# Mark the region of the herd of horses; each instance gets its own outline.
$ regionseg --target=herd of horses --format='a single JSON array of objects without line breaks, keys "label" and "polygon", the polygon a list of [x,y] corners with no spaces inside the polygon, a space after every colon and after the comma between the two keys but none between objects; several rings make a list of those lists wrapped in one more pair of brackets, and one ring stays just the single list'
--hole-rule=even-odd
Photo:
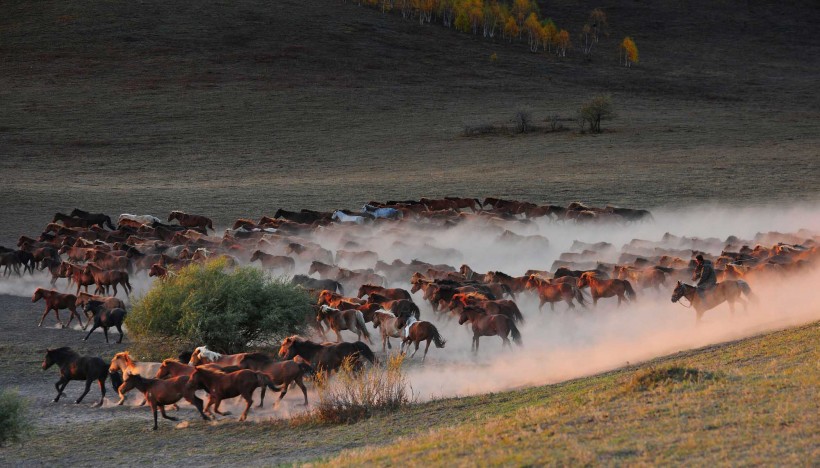
[{"label": "herd of horses", "polygon": [[[704,312],[726,302],[734,313],[734,303],[754,299],[751,286],[769,276],[808,269],[817,260],[819,236],[812,232],[762,233],[751,239],[704,239],[666,234],[658,241],[635,239],[619,248],[607,242],[589,243],[577,241],[547,269],[540,259],[551,244],[543,234],[552,223],[634,223],[654,220],[648,211],[613,207],[595,208],[577,202],[564,207],[498,199],[425,199],[368,203],[359,211],[338,210],[331,212],[278,210],[273,217],[238,220],[220,236],[214,230],[211,218],[172,211],[165,222],[154,216],[122,214],[115,225],[107,215],[76,210],[67,215],[58,213],[37,237],[20,236],[16,248],[0,248],[0,264],[8,275],[34,274],[37,270],[50,273],[51,288],[37,288],[31,300],[46,302],[39,326],[51,310],[64,328],[76,317],[82,327],[102,328],[107,343],[109,327],[118,329],[121,343],[127,308],[120,291],[129,299],[134,276],[163,280],[185,266],[222,257],[228,268],[248,263],[289,278],[312,293],[314,314],[305,321],[313,336],[292,336],[283,340],[276,356],[262,352],[222,355],[204,348],[158,363],[137,363],[119,352],[108,366],[100,357],[81,356],[66,346],[48,351],[42,368],[57,364],[62,375],[56,385],[58,401],[69,379],[86,381],[85,395],[96,379],[104,396],[104,383],[109,373],[122,403],[131,388],[141,392],[152,409],[156,430],[158,410],[168,420],[164,407],[184,399],[196,407],[203,419],[219,413],[222,400],[241,396],[247,404],[240,419],[247,417],[255,389],[280,391],[280,402],[291,384],[300,387],[307,405],[307,392],[303,378],[319,371],[334,372],[348,357],[358,364],[377,361],[372,334],[380,335],[383,353],[393,348],[390,339],[399,339],[401,352],[424,345],[423,363],[432,344],[443,349],[447,341],[439,330],[443,323],[465,325],[472,336],[471,351],[478,354],[481,337],[499,337],[502,349],[525,345],[521,330],[526,318],[518,304],[528,297],[553,311],[560,304],[568,311],[596,307],[600,301],[611,301],[619,306],[639,300],[640,295],[670,292],[673,303],[685,298],[700,320]],[[533,260],[533,268],[516,275],[499,271],[476,272],[465,262],[465,250],[453,234],[466,235],[477,231],[490,238],[493,246],[502,246]],[[686,282],[692,280],[695,256],[700,253],[714,263],[722,282],[704,297]],[[68,323],[61,322],[60,310],[70,312]],[[207,404],[196,395],[197,390],[208,394]],[[344,341],[344,331],[356,335],[353,341]]]}]

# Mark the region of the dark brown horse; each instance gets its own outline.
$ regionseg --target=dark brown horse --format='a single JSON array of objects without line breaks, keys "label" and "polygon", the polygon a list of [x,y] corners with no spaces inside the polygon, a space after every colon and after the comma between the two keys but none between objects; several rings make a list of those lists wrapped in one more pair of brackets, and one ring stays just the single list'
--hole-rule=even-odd
[{"label": "dark brown horse", "polygon": [[[431,323],[427,321],[413,321],[406,331],[401,346],[401,351],[404,352],[405,345],[409,349],[410,344],[414,345],[415,349],[410,359],[414,357],[419,348],[421,342],[426,341],[426,345],[422,361],[424,362],[431,343],[434,342],[437,348],[445,348],[446,341],[440,335],[436,327]],[[404,329],[405,326],[403,318],[398,325]]]},{"label": "dark brown horse", "polygon": [[189,385],[195,389],[204,389],[209,395],[209,400],[205,408],[206,413],[211,407],[216,414],[225,415],[218,410],[222,400],[240,396],[245,400],[246,406],[239,418],[240,422],[245,420],[253,402],[253,394],[256,388],[267,386],[276,392],[281,389],[273,385],[268,376],[263,373],[247,369],[244,369],[229,373],[209,370],[202,367],[197,367],[190,377]]},{"label": "dark brown horse", "polygon": [[214,231],[212,220],[209,218],[204,216],[187,214],[180,211],[172,211],[169,216],[168,221],[177,220],[181,226],[191,228],[200,228],[204,230],[208,228]]},{"label": "dark brown horse", "polygon": [[745,310],[747,306],[747,301],[741,296],[744,295],[751,300],[755,301],[755,296],[753,295],[748,283],[742,280],[726,280],[718,284],[710,290],[705,292],[703,298],[699,293],[696,287],[678,281],[672,295],[672,302],[678,302],[683,296],[687,299],[696,312],[696,322],[699,322],[705,311],[709,310],[716,307],[724,302],[728,302],[732,314],[734,314],[734,303],[739,300],[743,305]]},{"label": "dark brown horse", "polygon": [[46,370],[56,363],[60,369],[60,379],[54,384],[58,393],[53,401],[58,402],[68,382],[72,380],[85,380],[85,390],[75,402],[79,404],[89,391],[93,381],[98,380],[101,393],[101,400],[93,406],[102,406],[105,395],[105,384],[108,374],[108,366],[100,357],[81,356],[67,346],[55,349],[47,349],[41,369]]},{"label": "dark brown horse", "polygon": [[259,261],[265,269],[280,270],[286,272],[290,272],[295,269],[295,260],[292,258],[287,256],[271,255],[256,249],[250,258],[249,262]]},{"label": "dark brown horse", "polygon": [[[41,327],[44,320],[49,311],[54,310],[56,318],[63,328],[66,328],[75,316],[82,327],[83,326],[80,316],[76,310],[76,296],[69,294],[62,294],[53,290],[48,290],[41,288],[37,288],[32,297],[32,302],[34,303],[41,299],[45,299],[45,310],[37,326]],[[59,313],[59,309],[68,309],[71,313],[67,324],[64,324],[60,318]]]},{"label": "dark brown horse", "polygon": [[119,270],[107,270],[93,263],[88,263],[85,268],[84,272],[91,275],[94,279],[96,286],[95,295],[103,292],[108,294],[108,286],[113,287],[115,297],[117,294],[117,285],[121,285],[129,297],[132,287],[129,281],[129,276],[127,272]]},{"label": "dark brown horse", "polygon": [[399,288],[387,288],[380,286],[365,284],[359,287],[357,297],[361,298],[365,295],[369,295],[375,293],[392,300],[399,300],[401,299],[412,300],[410,293],[403,289]]},{"label": "dark brown horse", "polygon": [[[542,310],[544,304],[549,303],[554,312],[554,302],[564,301],[568,304],[569,308],[574,308],[573,299],[577,300],[581,305],[585,305],[583,295],[579,288],[572,284],[565,282],[553,282],[540,278],[535,275],[531,275],[526,284],[527,289],[535,290],[539,297],[539,310]],[[574,284],[576,279],[571,277]]]},{"label": "dark brown horse", "polygon": [[294,359],[297,355],[309,362],[317,371],[331,372],[337,370],[347,357],[351,356],[355,359],[357,367],[361,365],[363,358],[371,362],[375,362],[375,357],[371,349],[364,342],[357,342],[353,343],[345,342],[333,344],[329,343],[317,343],[295,335],[284,339],[279,350],[279,356],[285,359]]},{"label": "dark brown horse", "polygon": [[[271,382],[275,385],[282,385],[282,390],[274,407],[278,407],[281,400],[285,397],[290,385],[294,383],[302,390],[304,398],[304,406],[308,405],[307,391],[302,378],[307,374],[313,374],[314,370],[312,366],[300,358],[278,362],[273,362],[261,367],[254,369],[267,375]],[[262,387],[259,406],[262,407],[265,395],[266,387]]]},{"label": "dark brown horse", "polygon": [[337,337],[337,342],[343,341],[340,334],[341,330],[348,330],[357,334],[357,341],[361,341],[362,334],[368,342],[372,344],[362,312],[356,309],[342,310],[323,305],[318,308],[316,320],[320,323],[324,322],[328,327],[336,333]]},{"label": "dark brown horse", "polygon": [[622,280],[632,280],[643,289],[652,288],[659,291],[661,285],[666,285],[666,275],[664,271],[654,268],[639,269],[627,266],[620,266],[616,265],[613,269],[613,276]]},{"label": "dark brown horse", "polygon": [[104,332],[106,343],[108,343],[108,329],[112,327],[116,328],[120,335],[117,343],[121,343],[124,336],[122,329],[122,325],[127,313],[125,309],[121,308],[108,309],[103,302],[91,300],[84,306],[84,311],[87,316],[89,312],[93,312],[93,325],[84,339],[85,342],[96,329],[102,327]]},{"label": "dark brown horse", "polygon": [[191,366],[177,359],[165,359],[159,366],[156,372],[155,378],[163,379],[182,376],[189,376],[199,367],[211,370],[220,371],[228,373],[243,369],[241,367],[232,365],[230,366],[223,366],[214,363],[202,364],[198,366]]},{"label": "dark brown horse", "polygon": [[86,293],[88,293],[88,286],[96,284],[92,274],[86,270],[83,266],[70,263],[66,263],[66,271],[69,276],[69,284],[73,282],[77,285],[76,295],[80,293],[80,289],[84,288]]},{"label": "dark brown horse", "polygon": [[513,320],[503,315],[488,315],[481,309],[471,306],[463,307],[459,320],[460,325],[468,322],[472,322],[473,336],[471,350],[477,354],[479,347],[479,338],[482,336],[498,336],[502,338],[502,350],[505,345],[511,347],[510,341],[507,335],[511,335],[513,340],[517,345],[522,346],[521,335]]},{"label": "dark brown horse", "polygon": [[158,429],[157,410],[161,412],[163,418],[174,421],[179,419],[168,416],[165,411],[165,405],[174,405],[183,398],[195,406],[204,420],[209,420],[203,409],[203,402],[195,394],[195,388],[189,385],[190,376],[183,376],[166,379],[158,379],[143,377],[139,374],[126,373],[125,378],[120,390],[123,394],[134,388],[142,392],[153,413],[154,421],[153,431]]},{"label": "dark brown horse", "polygon": [[585,272],[580,277],[577,284],[579,288],[588,286],[593,300],[593,305],[597,305],[598,298],[603,298],[617,296],[618,300],[618,307],[624,301],[628,299],[634,301],[637,295],[628,280],[612,279],[605,280],[599,279],[595,273],[591,272]]},{"label": "dark brown horse", "polygon": [[92,224],[95,224],[101,227],[107,227],[112,230],[116,229],[113,225],[110,217],[102,213],[92,213],[75,208],[70,214],[71,217],[81,218],[86,220]]}]

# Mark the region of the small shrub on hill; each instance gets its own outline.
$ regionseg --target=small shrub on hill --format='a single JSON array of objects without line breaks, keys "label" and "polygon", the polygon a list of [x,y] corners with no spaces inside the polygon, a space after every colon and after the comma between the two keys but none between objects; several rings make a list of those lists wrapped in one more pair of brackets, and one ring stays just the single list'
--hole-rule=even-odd
[{"label": "small shrub on hill", "polygon": [[19,441],[22,435],[26,433],[29,429],[29,425],[25,419],[25,400],[17,393],[10,390],[3,390],[0,394],[0,447],[9,442]]},{"label": "small shrub on hill", "polygon": [[234,353],[243,351],[250,345],[272,344],[285,336],[302,332],[306,317],[311,311],[308,293],[284,280],[271,278],[262,271],[252,267],[227,268],[224,260],[215,260],[203,265],[191,265],[180,270],[177,274],[156,282],[146,295],[137,301],[126,319],[126,326],[137,340],[171,337],[183,342],[203,344],[222,353]]}]

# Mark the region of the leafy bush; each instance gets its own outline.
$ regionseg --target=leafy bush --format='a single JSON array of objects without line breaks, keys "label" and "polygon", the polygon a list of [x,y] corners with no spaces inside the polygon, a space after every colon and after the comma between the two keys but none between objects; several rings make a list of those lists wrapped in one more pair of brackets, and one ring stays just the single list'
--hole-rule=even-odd
[{"label": "leafy bush", "polygon": [[615,117],[615,113],[613,107],[612,100],[609,95],[599,95],[581,107],[579,113],[582,129],[585,122],[588,123],[591,132],[597,133],[601,133],[601,121],[611,119]]},{"label": "leafy bush", "polygon": [[126,325],[135,339],[165,337],[172,337],[196,344],[203,344],[222,353],[234,353],[243,351],[250,345],[271,344],[291,334],[302,332],[307,314],[312,312],[308,293],[284,280],[271,278],[262,271],[252,267],[240,267],[228,271],[224,260],[215,260],[203,265],[191,265],[164,280],[155,282],[146,295],[138,300],[127,316]]},{"label": "leafy bush", "polygon": [[317,373],[316,384],[318,395],[318,403],[309,418],[321,423],[352,423],[371,416],[376,411],[387,411],[394,410],[411,402],[412,398],[408,382],[401,370],[404,355],[397,354],[389,357],[384,367],[378,365],[359,371],[354,370],[353,360],[347,359],[332,380],[323,372]]},{"label": "leafy bush", "polygon": [[17,393],[9,390],[0,391],[0,446],[4,445],[8,442],[18,441],[23,434],[28,431],[29,426],[25,418],[25,400]]},{"label": "leafy bush", "polygon": [[654,367],[638,370],[625,385],[625,390],[630,391],[645,391],[677,383],[700,383],[706,381],[714,380],[717,377],[712,373],[692,368],[687,368],[674,365],[666,365],[668,366]]}]

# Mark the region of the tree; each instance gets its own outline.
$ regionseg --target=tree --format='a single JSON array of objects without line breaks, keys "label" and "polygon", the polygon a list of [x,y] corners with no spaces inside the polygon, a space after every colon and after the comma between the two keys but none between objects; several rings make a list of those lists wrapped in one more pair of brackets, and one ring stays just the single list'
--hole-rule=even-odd
[{"label": "tree", "polygon": [[531,12],[524,23],[524,28],[528,34],[528,43],[532,52],[537,52],[541,37],[542,28],[535,12]]},{"label": "tree", "polygon": [[628,36],[623,39],[620,45],[620,50],[623,55],[624,63],[624,67],[631,67],[631,63],[638,63],[639,59],[638,49],[633,39]]},{"label": "tree", "polygon": [[594,8],[590,13],[588,23],[590,24],[594,40],[597,43],[599,39],[599,34],[606,34],[608,33],[607,29],[608,27],[606,15],[602,9],[598,8]]},{"label": "tree", "polygon": [[552,19],[547,19],[543,24],[543,32],[542,36],[544,44],[543,45],[544,49],[551,53],[551,46],[556,43],[558,31],[556,26]]},{"label": "tree", "polygon": [[579,113],[581,121],[582,129],[585,122],[589,124],[590,131],[597,133],[601,133],[601,121],[613,118],[615,114],[613,109],[612,100],[609,95],[598,95],[590,101],[582,106]]},{"label": "tree", "polygon": [[556,41],[556,53],[560,56],[566,57],[566,50],[572,47],[570,36],[569,32],[564,29],[562,29],[557,33],[555,43]]},{"label": "tree", "polygon": [[508,16],[504,25],[504,35],[511,43],[514,38],[519,36],[520,32],[519,28],[513,15]]}]

